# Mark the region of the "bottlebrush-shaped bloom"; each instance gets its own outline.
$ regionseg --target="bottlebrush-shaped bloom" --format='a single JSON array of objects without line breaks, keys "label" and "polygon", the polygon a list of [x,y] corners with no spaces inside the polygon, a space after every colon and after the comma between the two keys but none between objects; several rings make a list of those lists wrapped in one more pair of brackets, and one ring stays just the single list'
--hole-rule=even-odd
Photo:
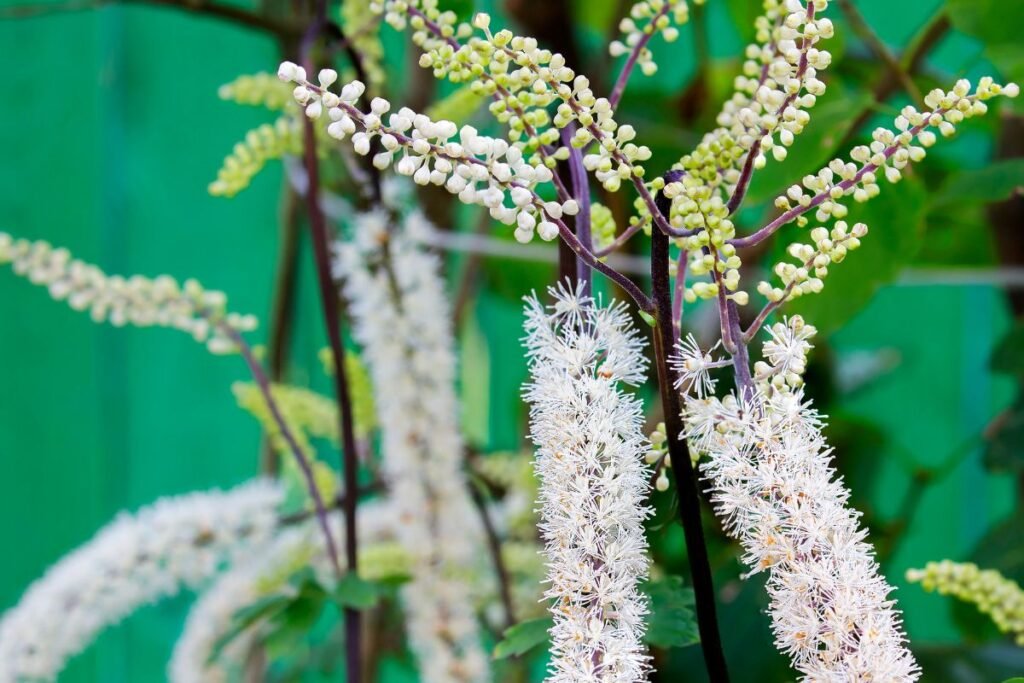
[{"label": "bottlebrush-shaped bloom", "polygon": [[776,646],[788,656],[805,681],[880,681],[895,682],[916,681],[920,672],[907,646],[899,612],[889,595],[892,588],[881,575],[857,511],[846,506],[849,495],[831,464],[831,451],[821,432],[822,418],[804,398],[797,370],[803,369],[813,328],[794,318],[774,326],[764,352],[767,363],[759,364],[757,389],[749,400],[688,397],[685,415],[690,446],[702,453],[703,471],[712,483],[712,499],[728,533],[739,540],[751,575],[765,570]]},{"label": "bottlebrush-shaped bloom", "polygon": [[398,540],[412,557],[412,580],[401,590],[411,648],[418,658],[422,681],[440,683],[483,681],[488,677],[488,663],[479,640],[479,629],[465,574],[478,557],[483,540],[462,468],[463,450],[454,384],[456,365],[448,305],[438,259],[421,248],[415,238],[418,231],[431,229],[420,215],[414,214],[389,233],[387,213],[380,211],[361,215],[356,221],[354,242],[339,245],[336,276],[344,281],[355,337],[360,344],[371,376],[382,438],[383,471],[399,522]]},{"label": "bottlebrush-shaped bloom", "polygon": [[101,630],[120,621],[139,607],[177,594],[183,587],[197,588],[228,563],[256,554],[268,545],[278,524],[276,510],[283,497],[280,487],[268,481],[256,481],[226,492],[214,491],[164,498],[132,515],[123,514],[99,532],[94,538],[61,560],[27,590],[18,604],[4,615],[0,628],[0,683],[15,683],[26,680],[54,680],[69,659],[87,647]]},{"label": "bottlebrush-shaped bloom", "polygon": [[591,681],[632,683],[644,679],[649,665],[642,640],[647,604],[637,587],[649,569],[642,521],[651,513],[644,503],[649,484],[643,456],[650,446],[642,433],[643,417],[640,401],[622,392],[621,384],[636,385],[644,380],[646,365],[641,340],[631,324],[625,305],[601,306],[580,291],[550,289],[556,303],[546,308],[534,296],[526,304],[526,344],[532,379],[524,393],[531,406],[531,436],[537,447],[536,470],[541,480],[540,499],[549,587],[544,595],[553,601],[552,654],[549,681],[571,683]]}]

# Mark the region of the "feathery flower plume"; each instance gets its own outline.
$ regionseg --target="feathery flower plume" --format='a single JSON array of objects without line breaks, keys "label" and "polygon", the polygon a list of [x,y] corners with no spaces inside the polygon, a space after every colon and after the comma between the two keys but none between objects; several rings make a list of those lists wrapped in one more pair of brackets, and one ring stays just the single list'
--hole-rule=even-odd
[{"label": "feathery flower plume", "polygon": [[739,540],[751,575],[766,570],[772,625],[778,649],[789,656],[806,681],[877,681],[898,682],[918,680],[919,670],[905,642],[900,615],[889,595],[893,588],[882,577],[856,510],[846,507],[849,495],[830,463],[831,452],[820,430],[823,419],[803,397],[798,368],[803,369],[813,328],[796,317],[774,326],[764,352],[769,362],[759,365],[757,392],[748,400],[688,397],[685,409],[690,445],[702,453],[703,471],[713,484],[713,501],[728,533]]},{"label": "feathery flower plume", "polygon": [[534,297],[526,299],[526,344],[532,380],[524,394],[531,407],[531,437],[537,446],[536,469],[540,479],[541,531],[546,542],[549,587],[544,596],[553,600],[552,657],[549,680],[558,683],[589,681],[632,683],[644,678],[649,665],[642,641],[647,604],[636,587],[649,571],[642,522],[651,512],[644,504],[649,474],[642,461],[649,445],[642,432],[643,418],[640,401],[622,392],[619,384],[636,385],[643,381],[646,369],[640,337],[632,327],[626,307],[618,303],[604,308],[580,291],[561,288],[549,289],[556,302],[547,308]]},{"label": "feathery flower plume", "polygon": [[226,492],[210,491],[160,499],[134,515],[122,514],[89,541],[56,564],[27,590],[18,604],[5,614],[0,624],[0,683],[15,683],[25,680],[54,681],[69,659],[85,649],[103,629],[117,623],[141,606],[175,595],[184,587],[197,588],[226,565],[262,551],[268,545],[277,525],[277,508],[283,497],[280,487],[268,481],[254,481]]},{"label": "feathery flower plume", "polygon": [[439,261],[418,246],[416,236],[430,228],[418,213],[407,217],[400,229],[388,234],[388,217],[383,211],[361,214],[355,224],[355,242],[339,245],[336,276],[344,280],[356,339],[361,344],[372,381],[382,439],[383,467],[390,497],[400,521],[398,539],[412,559],[412,579],[402,592],[410,644],[418,659],[422,680],[428,683],[476,682],[486,680],[489,666],[479,640],[478,624],[464,573],[476,560],[482,535],[468,493],[462,466],[463,450],[455,391],[455,360],[448,307]]}]

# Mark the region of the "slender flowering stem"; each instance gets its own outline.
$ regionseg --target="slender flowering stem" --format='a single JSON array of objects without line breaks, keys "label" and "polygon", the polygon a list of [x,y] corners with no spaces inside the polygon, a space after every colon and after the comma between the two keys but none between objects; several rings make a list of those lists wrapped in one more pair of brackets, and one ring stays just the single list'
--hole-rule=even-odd
[{"label": "slender flowering stem", "polygon": [[[615,83],[608,100],[613,109],[617,109],[629,79],[641,53],[654,35],[654,30],[645,33],[633,47]],[[649,20],[651,25],[655,25],[659,19],[667,14],[672,7],[671,3],[665,2],[655,16]]]},{"label": "slender flowering stem", "polygon": [[681,334],[681,328],[684,306],[684,295],[688,262],[688,252],[685,250],[680,250],[676,263],[677,267],[673,298],[672,320],[676,339],[679,339]]},{"label": "slender flowering stem", "polygon": [[644,227],[644,223],[639,221],[634,223],[617,237],[606,247],[594,251],[595,256],[602,257],[606,256],[616,251],[620,248],[634,236],[638,232]]},{"label": "slender flowering stem", "polygon": [[[759,244],[769,237],[782,227],[808,211],[819,206],[827,200],[832,199],[831,190],[838,188],[844,192],[854,187],[868,174],[877,171],[881,166],[870,162],[863,165],[854,176],[838,183],[828,190],[820,192],[813,197],[805,204],[800,204],[788,210],[754,233],[748,236],[731,239],[727,242],[737,248],[743,248]],[[898,141],[885,149],[882,153],[887,160],[904,146]],[[908,133],[913,137],[930,126],[928,120],[909,129]],[[935,113],[940,116],[946,113],[948,109],[938,109]]]},{"label": "slender flowering stem", "polygon": [[229,326],[223,324],[221,332],[235,344],[258,386],[272,417],[295,458],[304,478],[314,505],[318,522],[325,539],[325,545],[336,577],[341,577],[341,570],[337,548],[328,523],[326,507],[316,482],[312,467],[291,431],[272,395],[269,379],[248,344],[238,332]]},{"label": "slender flowering stem", "polygon": [[[334,372],[335,391],[339,407],[339,429],[342,439],[342,465],[345,491],[356,491],[358,464],[352,405],[345,364],[344,348],[341,341],[341,320],[335,284],[332,279],[327,228],[319,203],[319,173],[313,124],[309,119],[304,119],[304,156],[309,185],[307,196],[309,215],[323,317],[332,353]],[[360,683],[362,679],[361,644],[361,613],[357,610],[348,607],[344,611],[346,654],[346,679],[353,683]],[[349,495],[345,497],[343,509],[345,532],[345,548],[347,571],[354,573],[358,572],[357,496]]]}]

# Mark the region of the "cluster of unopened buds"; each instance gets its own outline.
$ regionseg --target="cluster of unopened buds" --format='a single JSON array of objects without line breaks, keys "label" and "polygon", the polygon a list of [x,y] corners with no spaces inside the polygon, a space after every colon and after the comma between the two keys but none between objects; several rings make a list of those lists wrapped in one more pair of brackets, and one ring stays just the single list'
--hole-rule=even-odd
[{"label": "cluster of unopened buds", "polygon": [[[623,34],[623,40],[613,40],[609,45],[609,51],[612,57],[624,56],[636,51],[636,62],[645,76],[653,76],[658,68],[651,51],[646,44],[654,34],[659,33],[665,42],[674,42],[679,36],[678,26],[685,24],[689,18],[689,8],[686,0],[644,0],[633,5],[628,16],[620,20],[619,29]],[[703,0],[695,0],[695,4],[703,4]]]},{"label": "cluster of unopened buds", "polygon": [[[620,127],[614,118],[614,107],[608,98],[596,96],[587,77],[576,73],[567,66],[563,55],[540,48],[535,38],[518,36],[507,30],[490,33],[490,16],[483,13],[475,15],[472,25],[457,22],[454,12],[440,12],[434,0],[389,0],[379,7],[388,22],[399,30],[408,25],[414,29],[413,40],[423,51],[419,64],[433,70],[434,75],[458,83],[469,82],[474,90],[495,99],[490,108],[497,120],[508,125],[510,140],[526,152],[537,150],[530,160],[553,168],[557,160],[566,158],[568,151],[565,147],[551,147],[559,139],[559,130],[575,124],[571,142],[574,147],[587,148],[596,141],[596,148],[584,158],[588,167],[608,191],[616,191],[626,179],[643,177],[644,169],[640,164],[651,157],[650,149],[632,142],[636,132],[630,127]],[[670,2],[666,4],[677,13],[682,2]],[[669,36],[673,33],[658,20],[655,24]],[[549,117],[547,108],[557,103],[554,117]],[[653,1],[659,8],[656,13],[664,19],[661,2]],[[474,28],[482,31],[483,37],[474,34]]]},{"label": "cluster of unopened buds", "polygon": [[0,264],[10,263],[15,273],[24,276],[34,284],[45,286],[54,299],[66,301],[71,308],[80,311],[88,310],[95,322],[107,321],[116,326],[130,325],[171,327],[188,333],[215,353],[230,353],[237,348],[230,335],[255,329],[258,320],[253,316],[226,312],[226,296],[221,291],[207,290],[191,278],[180,285],[174,278],[164,275],[152,279],[137,275],[129,277],[111,276],[95,266],[73,258],[67,249],[53,247],[45,241],[15,240],[7,233],[0,233]]},{"label": "cluster of unopened buds", "polygon": [[[777,208],[787,211],[796,207],[815,208],[815,219],[822,222],[831,218],[842,219],[847,215],[848,207],[842,200],[850,196],[857,202],[867,201],[881,192],[878,183],[881,176],[891,183],[899,182],[908,163],[922,161],[927,151],[936,141],[935,129],[946,138],[954,135],[957,125],[965,119],[987,112],[986,100],[1001,95],[1013,98],[1019,94],[1019,87],[1013,83],[1001,86],[987,76],[981,79],[975,92],[971,94],[971,83],[965,79],[959,80],[951,91],[933,90],[924,99],[929,111],[920,112],[912,104],[904,107],[894,121],[895,131],[880,127],[873,131],[871,144],[854,147],[850,154],[852,161],[833,160],[816,174],[806,176],[800,185],[794,185],[774,202]],[[804,215],[795,219],[798,225],[806,225],[809,219]]]},{"label": "cluster of unopened buds", "polygon": [[741,178],[740,162],[744,162],[759,170],[766,165],[768,152],[778,161],[785,160],[788,149],[811,119],[807,111],[825,91],[825,83],[816,77],[831,61],[830,53],[817,47],[818,41],[832,37],[834,30],[831,20],[819,16],[827,7],[827,0],[811,0],[805,4],[797,0],[765,2],[766,14],[759,18],[755,42],[746,48],[742,74],[736,78],[734,95],[725,105],[717,119],[719,127],[707,134],[694,151],[681,159],[677,167],[729,195],[733,194]]},{"label": "cluster of unopened buds", "polygon": [[373,164],[381,170],[393,165],[397,173],[411,177],[418,184],[443,186],[464,203],[485,206],[494,219],[516,227],[515,238],[528,243],[536,232],[546,241],[558,237],[562,215],[575,215],[580,210],[576,200],[543,201],[534,188],[553,179],[548,166],[527,161],[520,149],[501,139],[481,135],[470,125],[459,127],[451,121],[434,121],[405,107],[388,116],[392,104],[380,97],[372,99],[369,113],[360,110],[354,105],[366,89],[359,80],[346,84],[337,95],[327,89],[337,81],[337,72],[326,68],[318,73],[319,86],[306,80],[305,69],[290,62],[284,62],[278,72],[281,79],[297,83],[294,94],[310,118],[319,119],[325,112],[332,122],[327,133],[339,140],[351,135],[352,147],[359,155],[369,155],[375,140],[383,149],[373,155]]},{"label": "cluster of unopened buds", "polygon": [[806,293],[819,293],[823,288],[823,280],[828,274],[830,264],[842,262],[849,251],[857,249],[860,245],[860,240],[869,232],[865,223],[856,223],[850,229],[845,221],[837,221],[831,231],[824,227],[816,227],[809,233],[814,244],[795,242],[790,244],[787,249],[790,256],[798,260],[797,264],[782,262],[775,264],[774,271],[782,282],[783,287],[775,287],[765,280],[758,284],[758,292],[771,302],[780,303],[800,296]]}]

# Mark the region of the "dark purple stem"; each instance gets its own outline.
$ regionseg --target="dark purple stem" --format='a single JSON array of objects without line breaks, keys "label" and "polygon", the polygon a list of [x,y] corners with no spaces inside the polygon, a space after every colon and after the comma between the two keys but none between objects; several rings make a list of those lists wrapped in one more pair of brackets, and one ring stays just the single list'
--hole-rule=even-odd
[{"label": "dark purple stem", "polygon": [[[591,199],[587,173],[583,163],[581,150],[571,144],[572,136],[575,126],[568,126],[562,129],[562,137],[563,143],[570,151],[568,162],[573,190],[573,194],[579,206],[579,211],[575,218],[575,224],[576,234],[582,248],[589,252],[593,253],[593,244],[591,226]],[[592,268],[584,261],[578,258],[577,263],[577,279],[584,283],[584,295],[590,296],[592,289]]]},{"label": "dark purple stem", "polygon": [[676,485],[681,523],[683,527],[695,599],[695,608],[703,656],[709,679],[717,683],[728,683],[729,679],[726,662],[718,629],[714,587],[702,524],[697,478],[686,441],[682,436],[684,432],[680,395],[675,387],[676,377],[668,363],[668,355],[674,347],[674,328],[672,320],[672,298],[669,271],[669,238],[659,231],[652,231],[651,270],[657,323],[654,331],[655,363],[657,368],[660,391],[667,432],[667,444],[673,466],[672,470]]}]

